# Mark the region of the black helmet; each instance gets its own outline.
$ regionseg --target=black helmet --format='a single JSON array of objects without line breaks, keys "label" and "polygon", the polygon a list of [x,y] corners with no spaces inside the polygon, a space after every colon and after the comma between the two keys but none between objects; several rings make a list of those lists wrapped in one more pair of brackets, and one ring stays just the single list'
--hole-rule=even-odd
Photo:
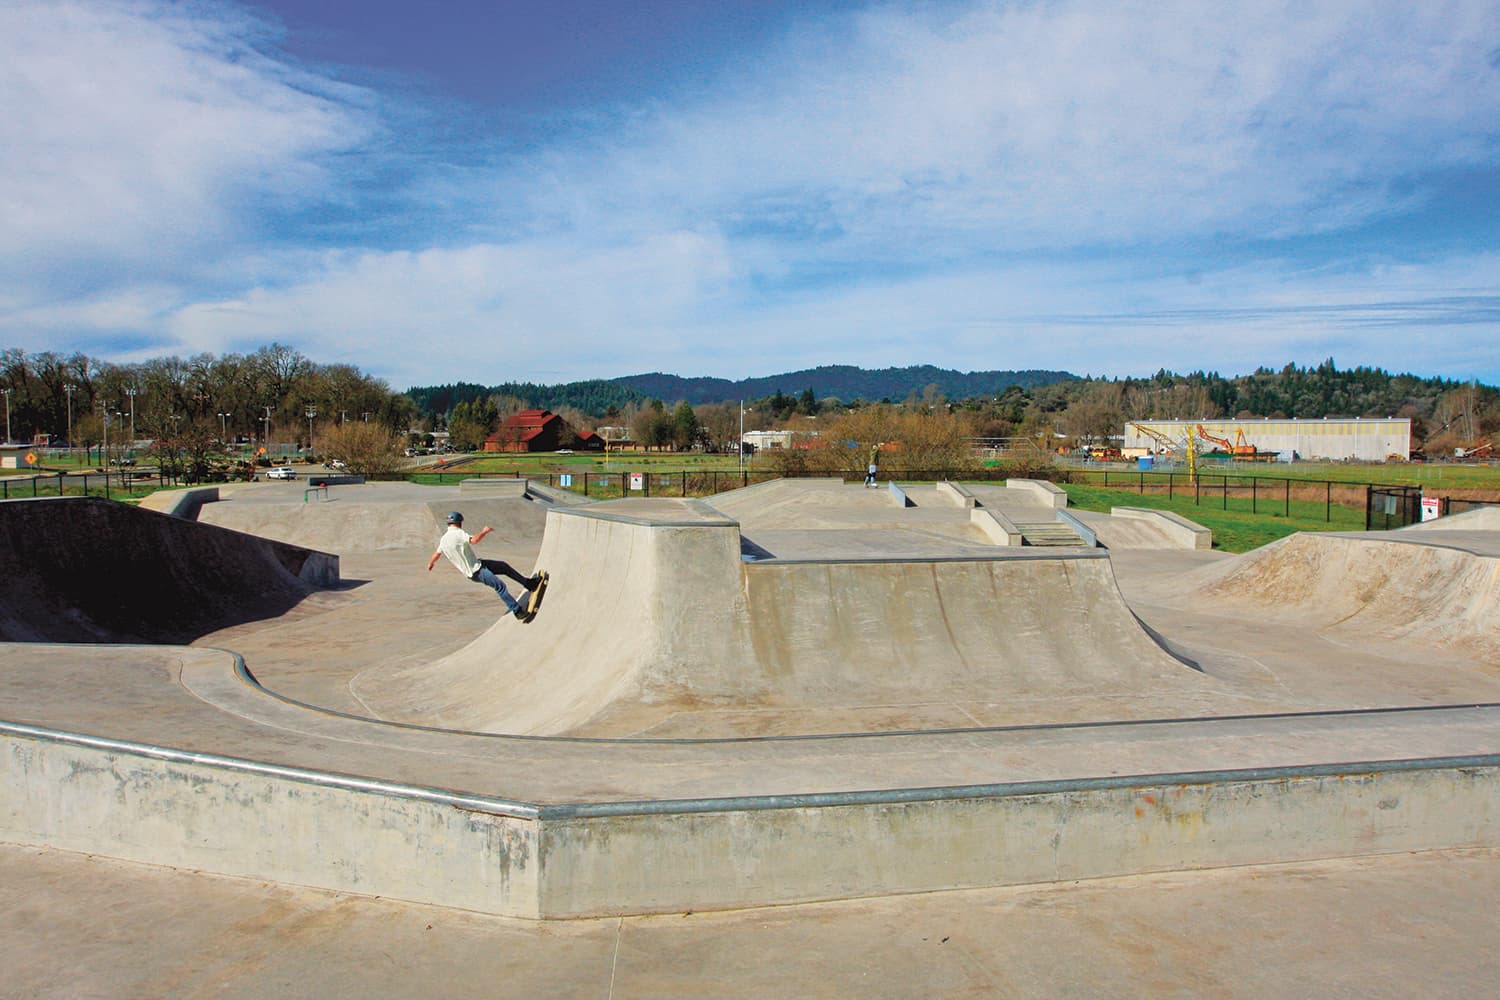
[{"label": "black helmet", "polygon": [[448,513],[446,520],[448,524],[461,525],[464,519],[462,513],[457,511],[453,511]]}]

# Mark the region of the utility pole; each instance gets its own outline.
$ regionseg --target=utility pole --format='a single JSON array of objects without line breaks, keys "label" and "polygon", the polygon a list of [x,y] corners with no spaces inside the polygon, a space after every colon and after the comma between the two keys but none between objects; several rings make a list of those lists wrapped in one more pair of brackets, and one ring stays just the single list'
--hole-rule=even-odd
[{"label": "utility pole", "polygon": [[6,404],[6,442],[10,443],[12,439],[10,401],[13,388],[6,388],[0,391],[4,393]]},{"label": "utility pole", "polygon": [[227,447],[227,418],[230,414],[220,411],[217,415],[221,418],[221,442]]},{"label": "utility pole", "polygon": [[269,456],[271,415],[272,410],[272,406],[264,406],[265,415],[262,419],[263,425],[263,438],[262,447]]},{"label": "utility pole", "polygon": [[314,406],[309,405],[305,408],[305,412],[308,419],[309,428],[308,449],[309,456],[313,455],[313,420],[318,411]]}]

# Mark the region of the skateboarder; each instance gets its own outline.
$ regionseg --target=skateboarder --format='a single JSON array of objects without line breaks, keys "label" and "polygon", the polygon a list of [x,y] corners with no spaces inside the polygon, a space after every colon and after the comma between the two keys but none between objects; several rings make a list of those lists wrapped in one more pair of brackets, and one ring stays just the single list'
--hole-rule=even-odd
[{"label": "skateboarder", "polygon": [[875,488],[877,485],[876,479],[878,471],[877,459],[879,450],[883,445],[883,443],[878,443],[871,448],[866,478],[863,484],[868,488]]},{"label": "skateboarder", "polygon": [[[440,557],[446,556],[461,573],[474,582],[483,584],[494,589],[511,613],[524,622],[529,622],[534,617],[547,581],[547,575],[544,570],[531,577],[525,577],[503,560],[479,560],[472,547],[494,530],[487,525],[471,537],[463,530],[463,514],[455,510],[447,515],[448,528],[440,538],[437,549],[431,557],[427,568],[430,572]],[[513,599],[501,578],[503,574],[521,585],[524,589],[521,600]]]}]

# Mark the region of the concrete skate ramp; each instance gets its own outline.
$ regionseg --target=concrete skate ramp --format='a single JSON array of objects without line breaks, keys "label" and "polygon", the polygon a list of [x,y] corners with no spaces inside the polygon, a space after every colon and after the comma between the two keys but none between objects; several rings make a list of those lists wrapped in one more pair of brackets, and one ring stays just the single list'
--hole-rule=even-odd
[{"label": "concrete skate ramp", "polygon": [[180,643],[234,624],[282,615],[318,587],[338,582],[338,559],[333,556],[91,497],[0,501],[0,639],[7,641]]},{"label": "concrete skate ramp", "polygon": [[1182,575],[1179,586],[1198,590],[1206,600],[1334,632],[1356,633],[1360,638],[1432,643],[1469,650],[1500,672],[1500,558],[1441,544],[1421,544],[1421,540],[1446,537],[1440,532],[1414,533],[1403,531],[1368,536],[1308,533],[1290,536],[1230,561]]},{"label": "concrete skate ramp", "polygon": [[332,552],[350,553],[433,547],[442,531],[447,512],[456,508],[464,513],[467,526],[474,532],[487,523],[495,529],[492,545],[529,541],[534,545],[544,530],[547,503],[520,498],[492,498],[468,497],[427,500],[420,499],[422,486],[398,492],[352,486],[331,488],[327,499],[300,502],[301,491],[291,492],[284,489],[259,492],[240,490],[227,494],[217,503],[203,505],[197,516],[200,521],[289,543]]},{"label": "concrete skate ramp", "polygon": [[507,616],[458,653],[426,664],[373,668],[355,677],[351,690],[382,718],[441,727],[520,734],[588,732],[591,720],[623,711],[636,719],[709,709],[823,709],[902,705],[945,699],[996,701],[1029,696],[1192,690],[1214,683],[1158,646],[1125,606],[1103,554],[924,561],[741,561],[738,525],[696,501],[624,501],[549,513],[539,564],[553,575],[545,605],[537,620],[525,625]]}]

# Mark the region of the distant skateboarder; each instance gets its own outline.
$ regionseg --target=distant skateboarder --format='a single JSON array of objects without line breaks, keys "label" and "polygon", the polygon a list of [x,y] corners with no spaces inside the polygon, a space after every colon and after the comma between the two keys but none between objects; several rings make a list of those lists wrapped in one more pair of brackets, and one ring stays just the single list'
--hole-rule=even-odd
[{"label": "distant skateboarder", "polygon": [[864,485],[868,488],[875,488],[877,485],[876,479],[878,471],[878,453],[883,444],[878,443],[871,448]]},{"label": "distant skateboarder", "polygon": [[[439,540],[437,549],[430,558],[427,570],[431,571],[440,557],[445,557],[467,578],[474,582],[483,584],[495,590],[510,612],[523,622],[529,622],[534,618],[546,586],[548,575],[544,570],[531,577],[523,576],[507,563],[500,560],[478,559],[472,547],[494,530],[487,525],[471,537],[463,530],[463,514],[455,510],[447,515],[447,529]],[[512,597],[500,576],[504,575],[524,587],[521,601]]]}]

